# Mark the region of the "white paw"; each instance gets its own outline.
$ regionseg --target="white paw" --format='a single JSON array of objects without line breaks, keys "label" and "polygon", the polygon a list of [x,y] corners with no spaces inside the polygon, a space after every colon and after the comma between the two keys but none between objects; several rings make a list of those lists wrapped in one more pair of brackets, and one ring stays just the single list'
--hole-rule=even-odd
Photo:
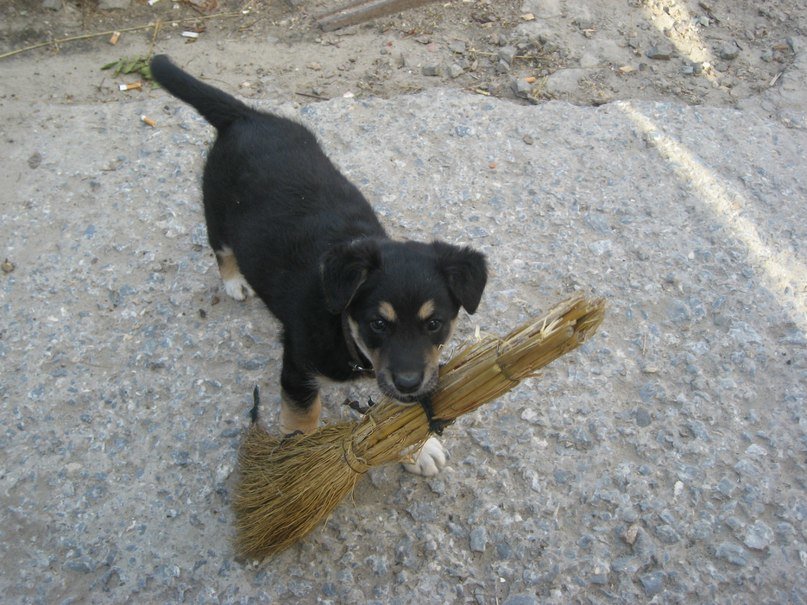
[{"label": "white paw", "polygon": [[224,287],[227,294],[235,300],[242,301],[251,296],[254,296],[254,292],[242,275],[239,274],[231,279],[224,280]]},{"label": "white paw", "polygon": [[446,465],[448,457],[448,452],[439,440],[434,437],[430,437],[424,444],[418,452],[412,456],[413,462],[404,462],[403,466],[405,470],[411,473],[427,477],[436,476]]}]

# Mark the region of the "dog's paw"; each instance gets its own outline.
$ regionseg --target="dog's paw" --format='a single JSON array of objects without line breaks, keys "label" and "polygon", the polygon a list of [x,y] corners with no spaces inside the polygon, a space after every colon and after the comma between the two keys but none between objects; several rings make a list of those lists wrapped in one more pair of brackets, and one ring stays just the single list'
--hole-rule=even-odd
[{"label": "dog's paw", "polygon": [[446,465],[448,458],[448,452],[439,440],[431,436],[424,444],[418,452],[412,456],[414,462],[404,462],[403,466],[406,471],[419,475],[427,477],[431,477],[437,475]]},{"label": "dog's paw", "polygon": [[231,278],[223,281],[226,294],[237,301],[242,301],[249,297],[254,296],[254,292],[242,275],[239,274]]}]

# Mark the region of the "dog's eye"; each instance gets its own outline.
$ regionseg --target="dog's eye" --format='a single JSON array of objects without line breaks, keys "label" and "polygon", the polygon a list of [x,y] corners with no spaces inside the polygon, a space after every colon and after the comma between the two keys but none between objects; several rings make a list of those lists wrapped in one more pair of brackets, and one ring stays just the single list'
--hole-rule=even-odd
[{"label": "dog's eye", "polygon": [[427,330],[432,333],[436,332],[440,330],[443,324],[441,320],[433,318],[427,321],[426,326]]},{"label": "dog's eye", "polygon": [[370,322],[370,327],[373,332],[378,333],[385,333],[388,327],[388,323],[382,319],[377,319]]}]

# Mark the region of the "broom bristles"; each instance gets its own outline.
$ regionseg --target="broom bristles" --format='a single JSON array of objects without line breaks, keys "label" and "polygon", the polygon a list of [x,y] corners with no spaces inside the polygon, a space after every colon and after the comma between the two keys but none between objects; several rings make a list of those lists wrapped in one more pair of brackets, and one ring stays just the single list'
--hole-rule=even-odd
[{"label": "broom bristles", "polygon": [[[239,453],[240,479],[234,497],[238,551],[245,556],[262,556],[276,553],[293,544],[312,530],[351,492],[362,475],[371,467],[400,460],[429,438],[429,423],[420,406],[402,406],[387,398],[376,405],[358,422],[344,422],[324,427],[310,434],[279,440],[269,435],[255,423],[249,428]],[[542,319],[524,324],[502,339],[488,337],[464,349],[443,367],[438,388],[432,398],[435,419],[452,420],[500,396],[550,362],[583,343],[599,326],[603,318],[605,304],[602,299],[588,300],[580,296],[557,305]]]}]

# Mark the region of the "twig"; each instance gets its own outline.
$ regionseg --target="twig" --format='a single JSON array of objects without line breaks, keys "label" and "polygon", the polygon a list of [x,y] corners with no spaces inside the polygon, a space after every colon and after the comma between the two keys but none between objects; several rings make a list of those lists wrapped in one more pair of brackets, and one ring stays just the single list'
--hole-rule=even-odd
[{"label": "twig", "polygon": [[301,92],[298,91],[294,93],[296,94],[305,97],[312,98],[325,101],[329,100],[329,98],[317,94]]},{"label": "twig", "polygon": [[[148,24],[126,28],[73,36],[39,43],[0,54],[0,60],[25,52],[48,46],[61,44],[74,41],[83,40],[106,36],[110,36],[117,31],[122,33],[147,29],[154,27],[155,33],[152,42],[152,48],[156,37],[157,30],[160,26],[161,22],[157,21]],[[219,18],[227,18],[243,16],[244,12],[235,12],[233,13],[223,13],[206,16],[199,16],[177,20],[182,22],[214,19]]]}]

